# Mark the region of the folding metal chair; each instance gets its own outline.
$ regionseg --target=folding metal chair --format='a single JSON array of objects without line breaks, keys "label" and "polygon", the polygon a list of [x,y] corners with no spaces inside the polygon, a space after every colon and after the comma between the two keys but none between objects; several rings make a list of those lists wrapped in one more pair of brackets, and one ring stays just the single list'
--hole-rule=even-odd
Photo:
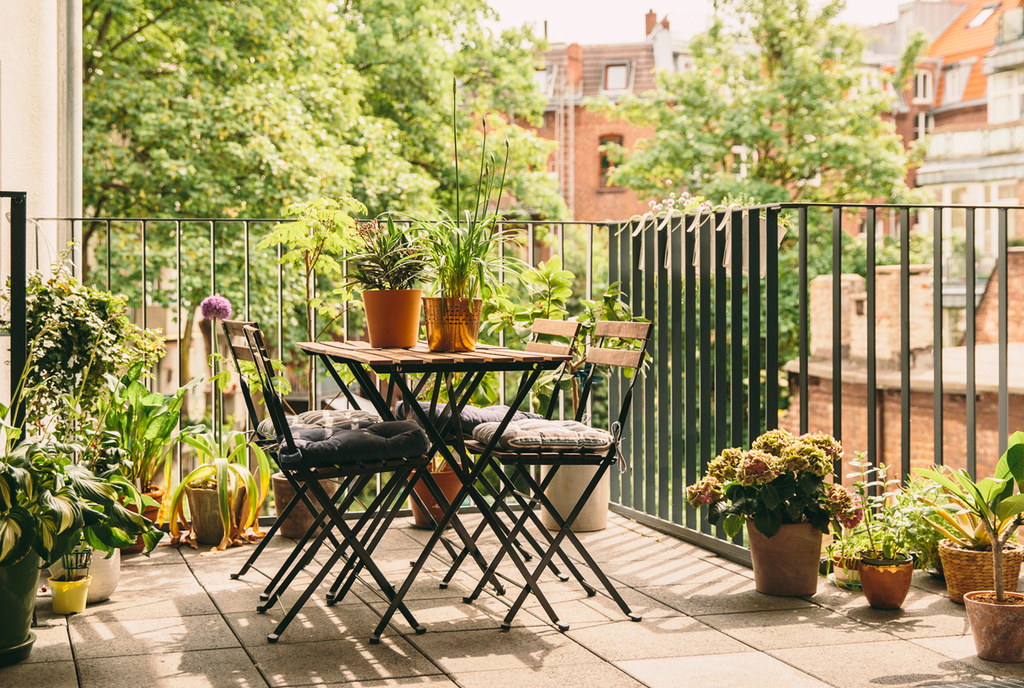
[{"label": "folding metal chair", "polygon": [[[312,563],[316,554],[330,537],[335,543],[334,551],[267,639],[274,643],[341,558],[348,556],[350,576],[345,593],[362,569],[368,572],[389,602],[395,599],[395,590],[371,557],[373,550],[412,490],[413,478],[426,471],[427,438],[416,424],[404,421],[377,423],[361,430],[323,428],[293,431],[287,421],[281,401],[273,385],[274,371],[259,328],[243,325],[242,331],[262,386],[262,394],[275,429],[278,445],[279,468],[314,502],[319,514],[265,591],[265,601],[256,608],[262,612],[273,606],[303,568]],[[377,495],[350,527],[344,514],[363,489],[380,474],[383,484]],[[328,495],[319,481],[325,479],[339,479],[341,486],[334,498]],[[398,609],[418,634],[425,631],[399,599]]]},{"label": "folding metal chair", "polygon": [[[530,500],[541,504],[549,513],[558,526],[558,531],[548,539],[548,545],[517,599],[513,603],[502,623],[502,628],[507,630],[529,594],[540,592],[539,577],[556,555],[568,562],[569,558],[562,548],[563,541],[569,540],[613,600],[632,621],[641,621],[640,615],[634,614],[571,528],[579,514],[607,471],[619,461],[619,441],[630,410],[632,393],[653,327],[651,323],[617,322],[598,322],[595,327],[594,337],[597,345],[588,349],[586,360],[586,375],[576,416],[576,421],[582,421],[597,368],[603,366],[633,371],[631,382],[625,392],[617,418],[612,424],[611,443],[607,448],[595,451],[584,448],[559,449],[554,447],[535,450],[495,450],[491,456],[505,464],[513,466],[531,490]],[[544,493],[560,467],[567,465],[589,465],[598,467],[572,510],[563,518]],[[526,524],[540,521],[531,508],[525,508],[518,517],[498,553],[474,591],[465,601],[470,602],[477,598],[516,537],[525,532]],[[612,340],[632,340],[638,343],[637,348],[627,349],[606,348]],[[566,565],[591,596],[598,590],[585,581],[575,566]],[[547,474],[539,482],[531,473],[530,466],[549,466]],[[468,451],[482,452],[485,444],[475,440],[466,440]],[[549,610],[552,623],[561,630],[568,630],[568,624],[562,622]],[[549,533],[541,524],[541,533]]]}]

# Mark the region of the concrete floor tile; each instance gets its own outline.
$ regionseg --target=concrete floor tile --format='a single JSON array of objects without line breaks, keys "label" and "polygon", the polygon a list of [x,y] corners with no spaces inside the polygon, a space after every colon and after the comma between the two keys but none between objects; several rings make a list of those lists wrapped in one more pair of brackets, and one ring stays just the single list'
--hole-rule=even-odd
[{"label": "concrete floor tile", "polygon": [[116,590],[109,600],[89,605],[79,617],[98,617],[108,621],[124,621],[132,619],[163,618],[216,614],[217,610],[206,591],[199,585],[182,590],[168,589],[130,590]]},{"label": "concrete floor tile", "polygon": [[80,661],[81,688],[130,688],[134,686],[153,688],[266,688],[266,684],[243,649],[233,649],[154,654],[140,656],[95,658]]},{"label": "concrete floor tile", "polygon": [[47,663],[67,661],[73,661],[67,625],[55,625],[53,626],[38,626],[30,630],[37,636],[30,655],[24,662],[29,663]]},{"label": "concrete floor tile", "polygon": [[749,649],[740,642],[694,619],[681,615],[671,617],[645,619],[640,622],[620,621],[570,628],[567,635],[599,656],[612,661],[733,653],[740,653]]},{"label": "concrete floor tile", "polygon": [[506,688],[591,688],[599,685],[603,688],[642,688],[643,684],[611,665],[604,663],[590,663],[581,665],[537,668],[527,668],[472,672],[454,674],[454,678],[465,688],[492,688],[497,685]]},{"label": "concrete floor tile", "polygon": [[292,644],[269,644],[265,642],[249,647],[250,652],[272,686],[293,686],[377,680],[391,678],[414,677],[442,674],[438,669],[403,638],[387,634],[378,645],[370,645],[365,638],[347,638],[338,640]]},{"label": "concrete floor tile", "polygon": [[852,644],[829,646],[827,652],[820,647],[807,647],[770,650],[769,654],[837,688],[862,688],[869,685],[921,686],[950,681],[970,682],[982,678],[981,673],[965,664],[948,658],[908,641],[893,640],[882,642],[857,642]]},{"label": "concrete floor tile", "polygon": [[828,685],[778,660],[758,652],[636,660],[616,662],[616,666],[652,688],[678,688],[684,685],[706,688],[731,688],[748,685],[755,681],[758,688],[824,688]]},{"label": "concrete floor tile", "polygon": [[[300,610],[281,636],[279,643],[295,643],[334,640],[348,637],[369,638],[380,619],[379,615],[365,605],[361,603],[326,607],[308,604]],[[225,617],[243,644],[248,646],[266,643],[268,634],[273,633],[287,612],[277,607],[262,614],[252,611],[240,614],[226,614]],[[412,631],[401,615],[397,614],[394,623],[399,634]]]},{"label": "concrete floor tile", "polygon": [[868,606],[862,595],[860,599],[861,604],[840,610],[845,615],[897,637],[907,639],[950,636],[961,636],[970,632],[964,606],[950,601],[948,597],[932,594],[913,588],[902,608],[898,610],[876,610]]},{"label": "concrete floor tile", "polygon": [[794,647],[842,645],[857,642],[881,642],[892,640],[890,636],[838,613],[819,608],[700,616],[702,622],[758,650],[765,650]]},{"label": "concrete floor tile", "polygon": [[[485,595],[470,604],[462,602],[461,598],[407,600],[407,606],[418,621],[426,627],[427,633],[491,629],[498,630],[509,607],[492,597]],[[521,610],[516,617],[516,625],[532,626],[545,625],[535,615],[526,610]],[[378,614],[383,614],[387,607],[382,601],[370,604]],[[395,618],[399,619],[398,629],[404,633],[407,629],[401,616],[396,613]]]},{"label": "concrete floor tile", "polygon": [[342,683],[325,684],[320,688],[380,688],[429,686],[439,688],[456,688],[456,684],[444,675],[426,675],[421,676],[393,678],[377,680],[358,681]]},{"label": "concrete floor tile", "polygon": [[76,656],[81,659],[89,658],[219,649],[238,647],[239,643],[222,617],[218,615],[208,615],[161,619],[141,619],[118,621],[110,621],[95,617],[79,617],[72,619],[71,634]]},{"label": "concrete floor tile", "polygon": [[638,590],[660,602],[692,616],[729,613],[741,613],[785,609],[799,609],[813,607],[813,604],[802,598],[772,596],[759,593],[755,590],[753,581],[737,577],[728,580],[714,583],[643,587]]},{"label": "concrete floor tile", "polygon": [[152,590],[189,588],[193,589],[197,588],[198,584],[189,567],[185,562],[154,566],[122,566],[121,576],[118,585],[118,590]]},{"label": "concrete floor tile", "polygon": [[431,633],[415,637],[413,641],[419,649],[452,674],[477,671],[584,664],[602,660],[563,634],[552,629],[514,627],[508,632],[490,630]]},{"label": "concrete floor tile", "polygon": [[122,572],[125,568],[126,563],[132,567],[149,566],[171,564],[180,564],[184,561],[177,547],[168,546],[164,543],[168,542],[169,538],[166,534],[155,549],[147,555],[141,553],[135,554],[126,554],[122,553]]},{"label": "concrete floor tile", "polygon": [[78,685],[75,663],[67,660],[67,662],[24,662],[6,667],[0,668],[0,685],[21,688],[56,688],[57,686],[70,688]]},{"label": "concrete floor tile", "polygon": [[642,559],[625,562],[612,562],[602,565],[604,572],[614,580],[633,587],[645,587],[684,584],[727,583],[731,581],[742,583],[749,581],[748,577],[735,573],[715,564],[712,560],[689,557],[682,557],[669,560],[646,560]]},{"label": "concrete floor tile", "polygon": [[977,657],[973,636],[969,633],[965,636],[934,638],[914,639],[910,642],[967,665],[977,670],[984,675],[999,678],[1024,678],[1024,664],[1009,664],[986,661]]}]

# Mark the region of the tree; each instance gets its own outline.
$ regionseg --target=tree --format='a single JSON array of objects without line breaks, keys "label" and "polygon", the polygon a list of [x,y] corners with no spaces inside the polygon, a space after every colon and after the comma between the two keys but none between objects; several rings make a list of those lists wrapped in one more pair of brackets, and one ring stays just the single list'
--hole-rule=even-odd
[{"label": "tree", "polygon": [[[913,195],[903,183],[907,168],[919,152],[906,153],[892,123],[880,117],[892,109],[893,93],[876,84],[860,65],[864,45],[855,31],[834,21],[844,2],[835,0],[816,11],[807,0],[726,0],[711,29],[693,40],[694,70],[681,73],[660,72],[656,92],[627,98],[614,107],[605,103],[597,106],[656,130],[627,157],[620,147],[613,180],[651,197],[682,189],[716,202],[735,196],[759,202],[844,200],[851,202],[884,199],[908,203]],[[917,56],[923,45],[915,39],[908,53]],[[906,79],[906,69],[898,69],[894,79]]]}]

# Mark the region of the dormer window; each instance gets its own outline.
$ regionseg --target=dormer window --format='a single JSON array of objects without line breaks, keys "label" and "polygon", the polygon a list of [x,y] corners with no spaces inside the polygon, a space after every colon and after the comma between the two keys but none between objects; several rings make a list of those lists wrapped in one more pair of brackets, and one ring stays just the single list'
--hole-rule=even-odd
[{"label": "dormer window", "polygon": [[990,18],[999,6],[999,3],[994,3],[983,7],[970,21],[965,27],[969,29],[979,27],[983,24]]},{"label": "dormer window", "polygon": [[933,97],[932,92],[932,74],[928,71],[918,71],[915,76],[914,89],[913,96],[914,102],[921,103],[930,103]]},{"label": "dormer window", "polygon": [[988,115],[989,123],[996,124],[1020,120],[1024,114],[1024,69],[1004,72],[999,72],[989,76],[988,87],[989,94]]},{"label": "dormer window", "polygon": [[974,64],[974,60],[966,60],[954,64],[944,68],[943,73],[944,84],[943,89],[942,104],[947,105],[960,102],[962,100],[967,81]]},{"label": "dormer window", "polygon": [[602,91],[605,93],[623,93],[628,92],[631,88],[632,72],[630,63],[626,62],[605,63],[603,71]]}]

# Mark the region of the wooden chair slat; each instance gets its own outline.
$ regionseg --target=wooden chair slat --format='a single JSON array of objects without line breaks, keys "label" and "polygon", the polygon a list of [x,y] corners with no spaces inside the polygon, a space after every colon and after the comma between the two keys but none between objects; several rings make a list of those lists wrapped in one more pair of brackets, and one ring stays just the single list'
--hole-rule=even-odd
[{"label": "wooden chair slat", "polygon": [[633,322],[600,321],[595,326],[594,337],[599,338],[608,337],[647,340],[650,336],[652,329],[652,323]]},{"label": "wooden chair slat", "polygon": [[587,362],[600,365],[606,365],[618,367],[638,368],[641,362],[642,351],[638,350],[633,351],[590,347],[587,352]]},{"label": "wooden chair slat", "polygon": [[525,347],[525,351],[532,353],[544,353],[560,355],[567,355],[571,353],[571,347],[568,345],[562,345],[539,342],[528,342]]},{"label": "wooden chair slat", "polygon": [[531,332],[534,334],[538,334],[558,336],[569,338],[574,338],[580,330],[581,324],[576,321],[564,321],[545,319],[537,319],[532,323]]}]

